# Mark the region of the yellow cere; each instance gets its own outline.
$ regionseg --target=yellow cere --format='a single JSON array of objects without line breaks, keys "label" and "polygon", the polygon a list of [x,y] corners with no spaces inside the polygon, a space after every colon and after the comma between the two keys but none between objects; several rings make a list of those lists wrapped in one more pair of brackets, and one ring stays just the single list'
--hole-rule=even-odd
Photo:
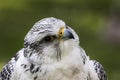
[{"label": "yellow cere", "polygon": [[62,38],[62,37],[64,33],[65,28],[63,27],[62,27],[59,32],[58,36],[60,37],[58,38]]}]

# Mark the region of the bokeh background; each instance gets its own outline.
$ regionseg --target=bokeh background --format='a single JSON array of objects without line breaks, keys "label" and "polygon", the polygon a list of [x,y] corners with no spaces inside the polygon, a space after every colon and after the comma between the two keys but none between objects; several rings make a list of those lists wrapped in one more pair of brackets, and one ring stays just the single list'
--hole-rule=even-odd
[{"label": "bokeh background", "polygon": [[29,30],[34,24],[34,23],[43,18],[52,16],[63,20],[77,32],[80,38],[80,45],[85,49],[87,54],[93,59],[95,59],[99,61],[104,67],[108,76],[108,80],[120,80],[120,1],[118,0],[0,0],[0,69],[2,69],[3,65],[7,63],[10,59],[11,57],[15,55],[15,53],[23,47],[23,43],[24,37]]}]

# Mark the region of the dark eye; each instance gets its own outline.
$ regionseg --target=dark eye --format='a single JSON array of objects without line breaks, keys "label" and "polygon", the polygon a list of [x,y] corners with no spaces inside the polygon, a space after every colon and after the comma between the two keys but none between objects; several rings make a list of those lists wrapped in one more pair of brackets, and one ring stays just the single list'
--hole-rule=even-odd
[{"label": "dark eye", "polygon": [[45,42],[49,42],[54,40],[55,36],[46,36],[44,39]]}]

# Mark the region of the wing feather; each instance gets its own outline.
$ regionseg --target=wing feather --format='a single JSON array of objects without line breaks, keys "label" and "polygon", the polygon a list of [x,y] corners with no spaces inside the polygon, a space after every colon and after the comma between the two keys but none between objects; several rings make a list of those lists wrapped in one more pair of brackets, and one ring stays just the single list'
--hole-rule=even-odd
[{"label": "wing feather", "polygon": [[0,80],[10,80],[11,75],[14,70],[13,67],[13,65],[10,61],[9,63],[5,65],[0,73]]},{"label": "wing feather", "polygon": [[107,80],[107,76],[105,71],[103,67],[98,61],[94,60],[93,61],[94,68],[98,76],[99,80]]}]

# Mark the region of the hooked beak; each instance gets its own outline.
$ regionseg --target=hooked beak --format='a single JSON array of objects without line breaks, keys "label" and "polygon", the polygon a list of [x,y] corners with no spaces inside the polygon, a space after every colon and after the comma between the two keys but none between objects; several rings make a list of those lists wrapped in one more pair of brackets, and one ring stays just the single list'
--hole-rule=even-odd
[{"label": "hooked beak", "polygon": [[69,29],[61,28],[59,32],[59,38],[62,39],[74,39],[74,37],[72,33]]}]

